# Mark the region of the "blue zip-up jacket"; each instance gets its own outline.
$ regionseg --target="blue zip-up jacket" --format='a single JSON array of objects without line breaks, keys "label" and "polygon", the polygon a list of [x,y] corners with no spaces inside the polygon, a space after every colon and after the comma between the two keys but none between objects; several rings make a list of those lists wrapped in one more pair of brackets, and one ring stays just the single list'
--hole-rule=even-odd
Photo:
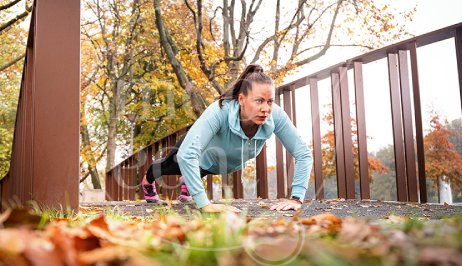
[{"label": "blue zip-up jacket", "polygon": [[273,132],[279,139],[285,148],[295,159],[295,167],[292,188],[292,196],[298,197],[302,200],[304,199],[313,162],[311,152],[284,111],[278,105],[273,104],[272,113],[264,124],[260,125],[254,137],[250,139],[244,133],[240,125],[240,109],[237,100],[225,100],[221,109],[217,101],[210,105],[193,125],[188,132],[179,149],[177,156],[178,163],[190,194],[194,199],[198,208],[202,208],[210,203],[205,192],[200,174],[200,168],[216,174],[227,174],[242,169],[246,161],[256,157],[260,152],[266,140],[270,138]]}]

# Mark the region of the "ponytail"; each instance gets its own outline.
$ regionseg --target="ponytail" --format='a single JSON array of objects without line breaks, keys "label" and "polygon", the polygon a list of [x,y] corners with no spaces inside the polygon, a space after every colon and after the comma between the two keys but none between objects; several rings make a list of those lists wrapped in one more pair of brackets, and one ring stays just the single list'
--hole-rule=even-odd
[{"label": "ponytail", "polygon": [[249,64],[246,68],[240,75],[233,85],[220,96],[219,101],[219,105],[221,109],[223,100],[237,100],[240,93],[247,95],[248,91],[252,89],[252,84],[255,83],[274,85],[274,81],[266,74],[264,73],[263,68],[259,65],[253,64]]}]

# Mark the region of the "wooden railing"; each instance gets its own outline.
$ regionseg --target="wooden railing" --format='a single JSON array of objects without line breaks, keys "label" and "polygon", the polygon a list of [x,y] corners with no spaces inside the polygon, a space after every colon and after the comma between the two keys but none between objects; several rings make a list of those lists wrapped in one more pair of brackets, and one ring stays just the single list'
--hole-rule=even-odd
[{"label": "wooden railing", "polygon": [[[337,189],[338,198],[355,199],[354,155],[352,149],[352,137],[350,107],[353,101],[356,112],[359,171],[360,199],[370,199],[368,164],[368,152],[366,138],[365,102],[362,65],[386,58],[388,62],[388,72],[390,93],[396,174],[397,201],[427,202],[421,102],[420,93],[417,48],[454,37],[460,90],[462,91],[462,24],[457,24],[376,50],[340,63],[277,88],[275,101],[282,106],[292,120],[296,122],[295,101],[295,90],[309,85],[311,99],[302,99],[311,103],[315,187],[316,199],[324,199],[322,168],[320,116],[318,81],[330,78],[334,121]],[[126,160],[107,173],[106,178],[107,200],[134,199],[135,191],[140,182],[140,178],[145,172],[153,157],[158,158],[162,157],[187,129],[183,129],[150,145]],[[290,194],[290,186],[293,176],[293,160],[278,140],[276,144],[277,198],[283,198]],[[257,196],[264,198],[268,198],[268,186],[265,148],[257,159]],[[243,194],[242,185],[238,177],[240,173],[235,173],[231,183],[226,177],[223,182],[233,186],[234,198],[241,198]],[[176,191],[177,177],[167,177],[165,183],[172,185],[164,193],[174,198]],[[354,99],[349,99],[348,70],[354,71]],[[207,179],[207,191],[210,198],[212,191],[210,175]],[[412,122],[412,105],[416,129],[415,137]],[[417,154],[414,148],[414,138],[417,146]],[[407,54],[408,50],[410,55],[410,64]],[[412,75],[412,84],[409,83]]]},{"label": "wooden railing", "polygon": [[39,205],[78,208],[79,146],[80,59],[80,1],[66,1],[36,0],[33,5],[31,23],[28,38],[15,126],[12,154],[9,172],[0,182],[1,203],[0,208],[20,204],[26,204],[32,200]]}]

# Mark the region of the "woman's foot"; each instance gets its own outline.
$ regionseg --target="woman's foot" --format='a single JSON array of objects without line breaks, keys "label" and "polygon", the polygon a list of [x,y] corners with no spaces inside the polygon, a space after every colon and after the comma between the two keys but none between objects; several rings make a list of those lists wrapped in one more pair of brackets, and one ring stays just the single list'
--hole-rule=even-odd
[{"label": "woman's foot", "polygon": [[142,188],[144,193],[144,197],[147,203],[156,203],[159,201],[159,197],[156,191],[156,189],[155,182],[154,182],[151,184],[147,182],[146,177],[145,175],[142,181]]},{"label": "woman's foot", "polygon": [[188,203],[193,201],[192,197],[190,195],[184,180],[183,176],[181,176],[179,180],[180,182],[181,190],[180,194],[178,198],[180,202],[184,203]]}]

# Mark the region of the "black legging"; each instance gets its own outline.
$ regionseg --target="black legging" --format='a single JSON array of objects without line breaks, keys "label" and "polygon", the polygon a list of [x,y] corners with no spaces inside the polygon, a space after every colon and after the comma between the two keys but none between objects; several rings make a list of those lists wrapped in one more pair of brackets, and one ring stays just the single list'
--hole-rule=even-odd
[{"label": "black legging", "polygon": [[[164,158],[160,159],[154,161],[148,169],[146,173],[146,177],[148,182],[152,184],[154,180],[164,175],[182,175],[177,161],[176,155],[180,146],[184,139],[183,136],[172,148],[168,154]],[[208,174],[215,174],[201,168],[200,169],[200,173],[201,177],[202,177]]]}]

